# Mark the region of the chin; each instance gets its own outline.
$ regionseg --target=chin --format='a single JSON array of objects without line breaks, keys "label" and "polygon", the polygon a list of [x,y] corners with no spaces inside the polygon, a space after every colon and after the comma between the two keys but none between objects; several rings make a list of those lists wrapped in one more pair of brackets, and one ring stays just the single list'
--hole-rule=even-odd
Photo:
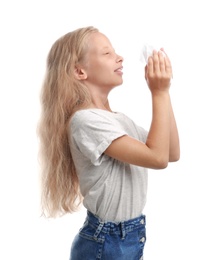
[{"label": "chin", "polygon": [[110,85],[111,90],[112,89],[117,87],[123,84],[123,80],[118,80],[120,81],[112,82],[114,83]]},{"label": "chin", "polygon": [[119,86],[123,84],[123,79],[121,79],[121,81],[120,79],[116,85],[117,86]]},{"label": "chin", "polygon": [[115,85],[114,84],[114,88],[122,85],[123,82],[120,83]]}]

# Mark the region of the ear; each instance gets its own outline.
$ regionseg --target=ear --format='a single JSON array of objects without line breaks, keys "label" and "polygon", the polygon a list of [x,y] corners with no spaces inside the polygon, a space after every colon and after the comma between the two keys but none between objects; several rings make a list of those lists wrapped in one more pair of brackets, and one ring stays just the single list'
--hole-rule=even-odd
[{"label": "ear", "polygon": [[87,75],[86,71],[82,68],[77,66],[75,66],[74,71],[74,77],[78,80],[83,80],[87,79]]}]

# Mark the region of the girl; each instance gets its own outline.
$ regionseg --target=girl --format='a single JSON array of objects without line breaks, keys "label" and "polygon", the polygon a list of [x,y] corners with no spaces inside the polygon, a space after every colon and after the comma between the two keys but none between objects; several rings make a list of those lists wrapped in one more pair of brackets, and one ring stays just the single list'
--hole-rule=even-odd
[{"label": "girl", "polygon": [[42,198],[43,214],[53,217],[76,211],[82,201],[87,210],[87,215],[83,226],[75,238],[71,247],[70,260],[89,260],[93,259],[114,260],[137,260],[143,258],[143,249],[146,241],[145,224],[145,217],[142,213],[146,202],[147,184],[147,169],[164,169],[171,162],[178,160],[180,154],[178,133],[170,98],[169,92],[172,70],[170,61],[163,49],[154,53],[148,60],[148,64],[145,68],[145,78],[151,93],[152,101],[152,119],[149,131],[145,130],[137,125],[123,113],[113,112],[109,105],[108,96],[113,88],[122,84],[123,58],[117,54],[106,36],[93,27],[85,27],[66,34],[54,43],[49,53],[47,61],[47,68],[41,96],[42,113],[39,128],[42,164]]}]

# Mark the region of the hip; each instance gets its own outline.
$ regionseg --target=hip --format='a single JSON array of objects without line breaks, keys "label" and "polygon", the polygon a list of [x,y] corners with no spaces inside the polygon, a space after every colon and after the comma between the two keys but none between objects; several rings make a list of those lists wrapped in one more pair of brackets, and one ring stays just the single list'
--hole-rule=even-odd
[{"label": "hip", "polygon": [[146,219],[144,215],[142,215],[136,218],[116,223],[117,222],[102,222],[99,218],[88,211],[86,219],[82,227],[79,232],[76,236],[72,244],[70,258],[70,260],[95,260],[93,259],[100,260],[139,260],[143,259],[143,253],[144,247],[146,240]]}]

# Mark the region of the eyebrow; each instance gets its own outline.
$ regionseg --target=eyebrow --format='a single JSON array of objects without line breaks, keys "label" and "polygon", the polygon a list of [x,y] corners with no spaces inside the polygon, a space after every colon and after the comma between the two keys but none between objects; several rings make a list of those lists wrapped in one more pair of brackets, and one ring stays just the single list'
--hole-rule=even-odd
[{"label": "eyebrow", "polygon": [[109,46],[105,46],[101,49],[103,50],[112,49],[114,52],[115,50],[113,47]]}]

